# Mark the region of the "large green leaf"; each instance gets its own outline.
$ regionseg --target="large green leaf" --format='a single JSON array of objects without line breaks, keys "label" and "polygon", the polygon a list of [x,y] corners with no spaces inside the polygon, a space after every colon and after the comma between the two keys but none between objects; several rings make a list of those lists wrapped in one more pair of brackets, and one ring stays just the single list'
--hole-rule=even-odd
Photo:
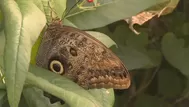
[{"label": "large green leaf", "polygon": [[7,92],[9,101],[11,107],[17,107],[19,102],[26,75],[26,73],[28,70],[30,58],[31,48],[38,36],[44,26],[46,21],[44,15],[32,1],[20,0],[16,2],[17,1],[11,0],[1,0],[0,2],[0,6],[4,17],[5,29],[6,42],[5,46],[4,59],[5,75]]},{"label": "large green leaf", "polygon": [[189,56],[188,58],[189,53],[189,49],[188,45],[186,48],[185,43],[186,42],[182,39],[177,39],[175,35],[174,34],[170,32],[171,33],[167,33],[163,38],[162,43],[162,50],[163,54],[168,62],[172,65],[178,69],[185,75],[189,77],[189,65],[188,67],[189,61]]},{"label": "large green leaf", "polygon": [[[55,96],[64,100],[69,106],[74,107],[112,107],[114,97],[113,92],[112,90],[105,90],[103,89],[95,90],[94,89],[94,93],[98,93],[98,95],[92,96],[95,94],[91,94],[93,90],[90,90],[90,92],[87,91],[82,88],[75,83],[68,79],[64,77],[48,71],[44,69],[33,66],[32,67],[31,65],[30,70],[33,73],[28,73],[27,80],[28,83],[34,85],[51,94]],[[99,95],[103,95],[105,97],[100,97],[100,96],[97,98],[95,97]],[[99,99],[100,98],[102,99]],[[99,102],[100,101],[102,102]],[[76,103],[73,103],[74,102]]]},{"label": "large green leaf", "polygon": [[[167,2],[169,0],[107,0],[107,1],[107,2],[111,2],[110,3],[106,3],[104,6],[102,2],[100,5],[102,6],[98,6],[95,10],[81,11],[78,12],[78,11],[70,13],[66,18],[80,29],[89,29],[101,27],[117,21],[120,20],[130,17],[150,7],[157,5],[161,3]],[[72,0],[68,0],[68,2],[71,6],[68,7],[74,6],[73,5],[73,3],[69,3],[69,2],[73,2]],[[106,0],[104,0],[105,3],[106,1]]]},{"label": "large green leaf", "polygon": [[[189,76],[189,56],[188,58],[189,52],[189,48],[187,44],[186,46],[185,42],[187,42],[182,39],[177,39],[175,34],[171,32],[167,33],[163,38],[162,43],[162,51],[165,58],[171,65],[180,70],[180,72],[186,76],[188,80]],[[189,80],[188,83],[184,93],[184,97],[185,97],[189,96]]]}]

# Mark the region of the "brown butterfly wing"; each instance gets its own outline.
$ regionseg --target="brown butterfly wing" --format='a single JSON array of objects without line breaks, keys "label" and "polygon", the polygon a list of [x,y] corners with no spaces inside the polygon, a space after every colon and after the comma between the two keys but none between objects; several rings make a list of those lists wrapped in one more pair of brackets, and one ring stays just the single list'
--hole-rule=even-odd
[{"label": "brown butterfly wing", "polygon": [[37,65],[47,69],[49,68],[49,64],[53,59],[57,59],[63,64],[65,73],[63,74],[68,77],[81,86],[85,88],[106,88],[123,89],[127,89],[130,85],[130,76],[126,68],[119,58],[110,50],[104,45],[99,41],[90,35],[78,29],[72,27],[55,25],[48,27],[48,28],[42,40],[42,42],[40,46],[37,58]]}]

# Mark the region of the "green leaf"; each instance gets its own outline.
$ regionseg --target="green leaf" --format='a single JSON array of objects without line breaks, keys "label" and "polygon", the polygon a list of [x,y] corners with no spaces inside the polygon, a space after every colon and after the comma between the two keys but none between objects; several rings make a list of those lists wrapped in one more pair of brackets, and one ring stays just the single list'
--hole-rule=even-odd
[{"label": "green leaf", "polygon": [[67,0],[54,0],[54,3],[55,7],[54,8],[57,13],[55,13],[59,16],[57,17],[64,18],[62,16],[64,15],[66,10],[66,6]]},{"label": "green leaf", "polygon": [[99,32],[91,31],[86,31],[86,33],[87,33],[94,37],[103,43],[105,46],[110,47],[114,45],[117,46],[116,44],[111,38],[104,34]]},{"label": "green leaf", "polygon": [[176,68],[180,70],[184,75],[189,77],[189,65],[188,67],[189,61],[189,56],[188,58],[189,53],[189,49],[188,45],[187,48],[184,43],[185,41],[182,39],[177,39],[175,35],[172,33],[171,32],[167,33],[163,38],[162,43],[162,50],[163,54],[168,62]]},{"label": "green leaf", "polygon": [[[117,21],[120,20],[130,17],[148,8],[161,3],[167,2],[168,0],[130,0],[110,0],[112,1],[106,1],[109,2],[110,3],[103,4],[105,1],[99,4],[101,5],[96,8],[97,9],[85,11],[79,11],[77,8],[77,10],[70,13],[66,18],[77,26],[78,28],[83,29],[91,29],[101,27]],[[74,1],[68,0],[68,4],[73,5],[73,3],[69,3]],[[70,7],[72,6],[68,6]]]},{"label": "green leaf", "polygon": [[48,0],[42,0],[44,1],[40,0],[32,0],[35,5],[43,12],[44,12],[44,7],[46,6],[44,2],[50,1]]},{"label": "green leaf", "polygon": [[16,2],[17,1],[11,0],[1,0],[0,2],[0,6],[3,13],[5,26],[5,32],[6,40],[4,56],[5,77],[7,91],[9,103],[11,107],[18,107],[18,105],[25,80],[26,76],[26,72],[28,71],[31,50],[32,46],[40,33],[46,22],[44,14],[38,8],[36,5],[34,5],[32,1],[20,0]]},{"label": "green leaf", "polygon": [[154,67],[159,65],[161,61],[161,54],[159,51],[152,49],[146,49],[147,46],[149,42],[147,33],[146,32],[142,32],[141,34],[137,36],[125,25],[118,25],[113,33],[110,32],[109,29],[105,28],[101,30],[97,30],[104,33],[108,35],[111,39],[115,41],[118,46],[118,48],[112,48],[113,50],[125,64],[128,69],[130,70],[142,68],[149,68]]},{"label": "green leaf", "polygon": [[53,104],[51,104],[48,98],[44,96],[43,91],[37,88],[33,87],[27,87],[23,90],[23,94],[27,103],[30,107],[65,107],[58,102]]},{"label": "green leaf", "polygon": [[30,63],[32,64],[36,64],[36,58],[40,44],[41,44],[42,36],[44,33],[45,32],[41,32],[40,36],[38,38],[32,48],[31,57]]},{"label": "green leaf", "polygon": [[134,102],[134,107],[173,107],[171,105],[167,103],[155,96],[153,96],[142,94],[143,95],[139,95],[137,98],[135,104]]},{"label": "green leaf", "polygon": [[[186,42],[182,39],[177,39],[175,35],[173,35],[175,34],[170,32],[168,33],[163,37],[162,44],[162,51],[165,58],[171,65],[180,70],[180,72],[186,76],[188,80],[189,76],[189,65],[188,67],[189,61],[189,56],[188,58],[189,53],[189,49],[188,45],[186,48],[185,43]],[[189,81],[186,82],[188,82],[184,92],[183,95],[185,97],[187,97],[189,94]]]},{"label": "green leaf", "polygon": [[89,90],[89,93],[94,96],[97,101],[101,103],[103,107],[113,107],[114,101],[114,96],[113,98],[114,94],[114,93],[113,89],[106,89],[102,88],[104,89],[93,89]]},{"label": "green leaf", "polygon": [[159,16],[164,15],[166,15],[172,13],[174,9],[175,9],[179,2],[179,0],[170,0],[164,3],[159,4],[149,8],[148,10],[147,8],[147,11],[155,13],[159,15]]},{"label": "green leaf", "polygon": [[[97,99],[86,90],[85,90],[79,86],[75,83],[68,79],[63,76],[61,76],[51,72],[44,69],[33,66],[32,67],[31,65],[30,70],[32,73],[28,73],[27,80],[28,83],[34,85],[51,94],[55,96],[64,100],[69,106],[74,107],[98,107],[112,107],[113,101],[113,96],[114,98],[112,91],[109,90],[109,93],[103,91],[105,90],[101,89],[98,90],[99,95],[100,94],[105,96],[101,98],[103,99]],[[104,100],[105,102],[98,102],[99,100],[102,101]],[[32,74],[33,72],[35,74]],[[105,101],[106,99],[107,101]],[[74,102],[76,103],[73,103]]]},{"label": "green leaf", "polygon": [[[177,71],[174,70],[176,69],[170,68],[168,69],[163,69],[159,71],[158,72],[158,94],[163,96],[165,98],[175,98],[181,94],[182,94],[185,85],[183,80],[181,76],[180,78]],[[170,84],[170,83],[174,83],[175,84]]]},{"label": "green leaf", "polygon": [[64,19],[63,24],[65,24],[65,25],[77,28],[77,26],[68,20],[66,19]]}]

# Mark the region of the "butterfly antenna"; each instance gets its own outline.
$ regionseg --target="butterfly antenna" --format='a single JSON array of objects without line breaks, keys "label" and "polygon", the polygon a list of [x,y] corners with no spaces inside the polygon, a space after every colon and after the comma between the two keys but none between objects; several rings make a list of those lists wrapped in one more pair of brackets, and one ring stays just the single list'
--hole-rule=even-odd
[{"label": "butterfly antenna", "polygon": [[[81,0],[78,0],[68,11],[69,12],[65,13],[67,10],[67,9],[66,7],[65,11],[62,16],[62,21],[70,12]],[[65,14],[65,15],[64,16],[64,14]]]},{"label": "butterfly antenna", "polygon": [[49,7],[51,10],[51,16],[53,21],[53,11],[56,16],[56,19],[58,17],[56,11],[51,7],[50,2],[49,0],[48,3]]}]

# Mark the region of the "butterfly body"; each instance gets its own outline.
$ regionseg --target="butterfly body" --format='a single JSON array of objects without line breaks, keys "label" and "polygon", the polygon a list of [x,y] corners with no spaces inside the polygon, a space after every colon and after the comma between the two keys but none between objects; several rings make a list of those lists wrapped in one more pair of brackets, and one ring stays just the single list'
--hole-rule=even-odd
[{"label": "butterfly body", "polygon": [[[50,24],[45,33],[42,39],[41,45],[40,45],[38,53],[36,60],[36,64],[39,66],[52,71],[64,71],[62,72],[57,72],[61,75],[63,75],[69,78],[81,86],[87,89],[92,88],[106,88],[123,89],[127,89],[130,85],[130,78],[129,74],[127,70],[119,58],[115,54],[99,41],[90,35],[78,29],[71,27],[67,26],[63,26],[60,21],[56,21]],[[60,63],[61,65],[63,67],[60,67]]]}]

